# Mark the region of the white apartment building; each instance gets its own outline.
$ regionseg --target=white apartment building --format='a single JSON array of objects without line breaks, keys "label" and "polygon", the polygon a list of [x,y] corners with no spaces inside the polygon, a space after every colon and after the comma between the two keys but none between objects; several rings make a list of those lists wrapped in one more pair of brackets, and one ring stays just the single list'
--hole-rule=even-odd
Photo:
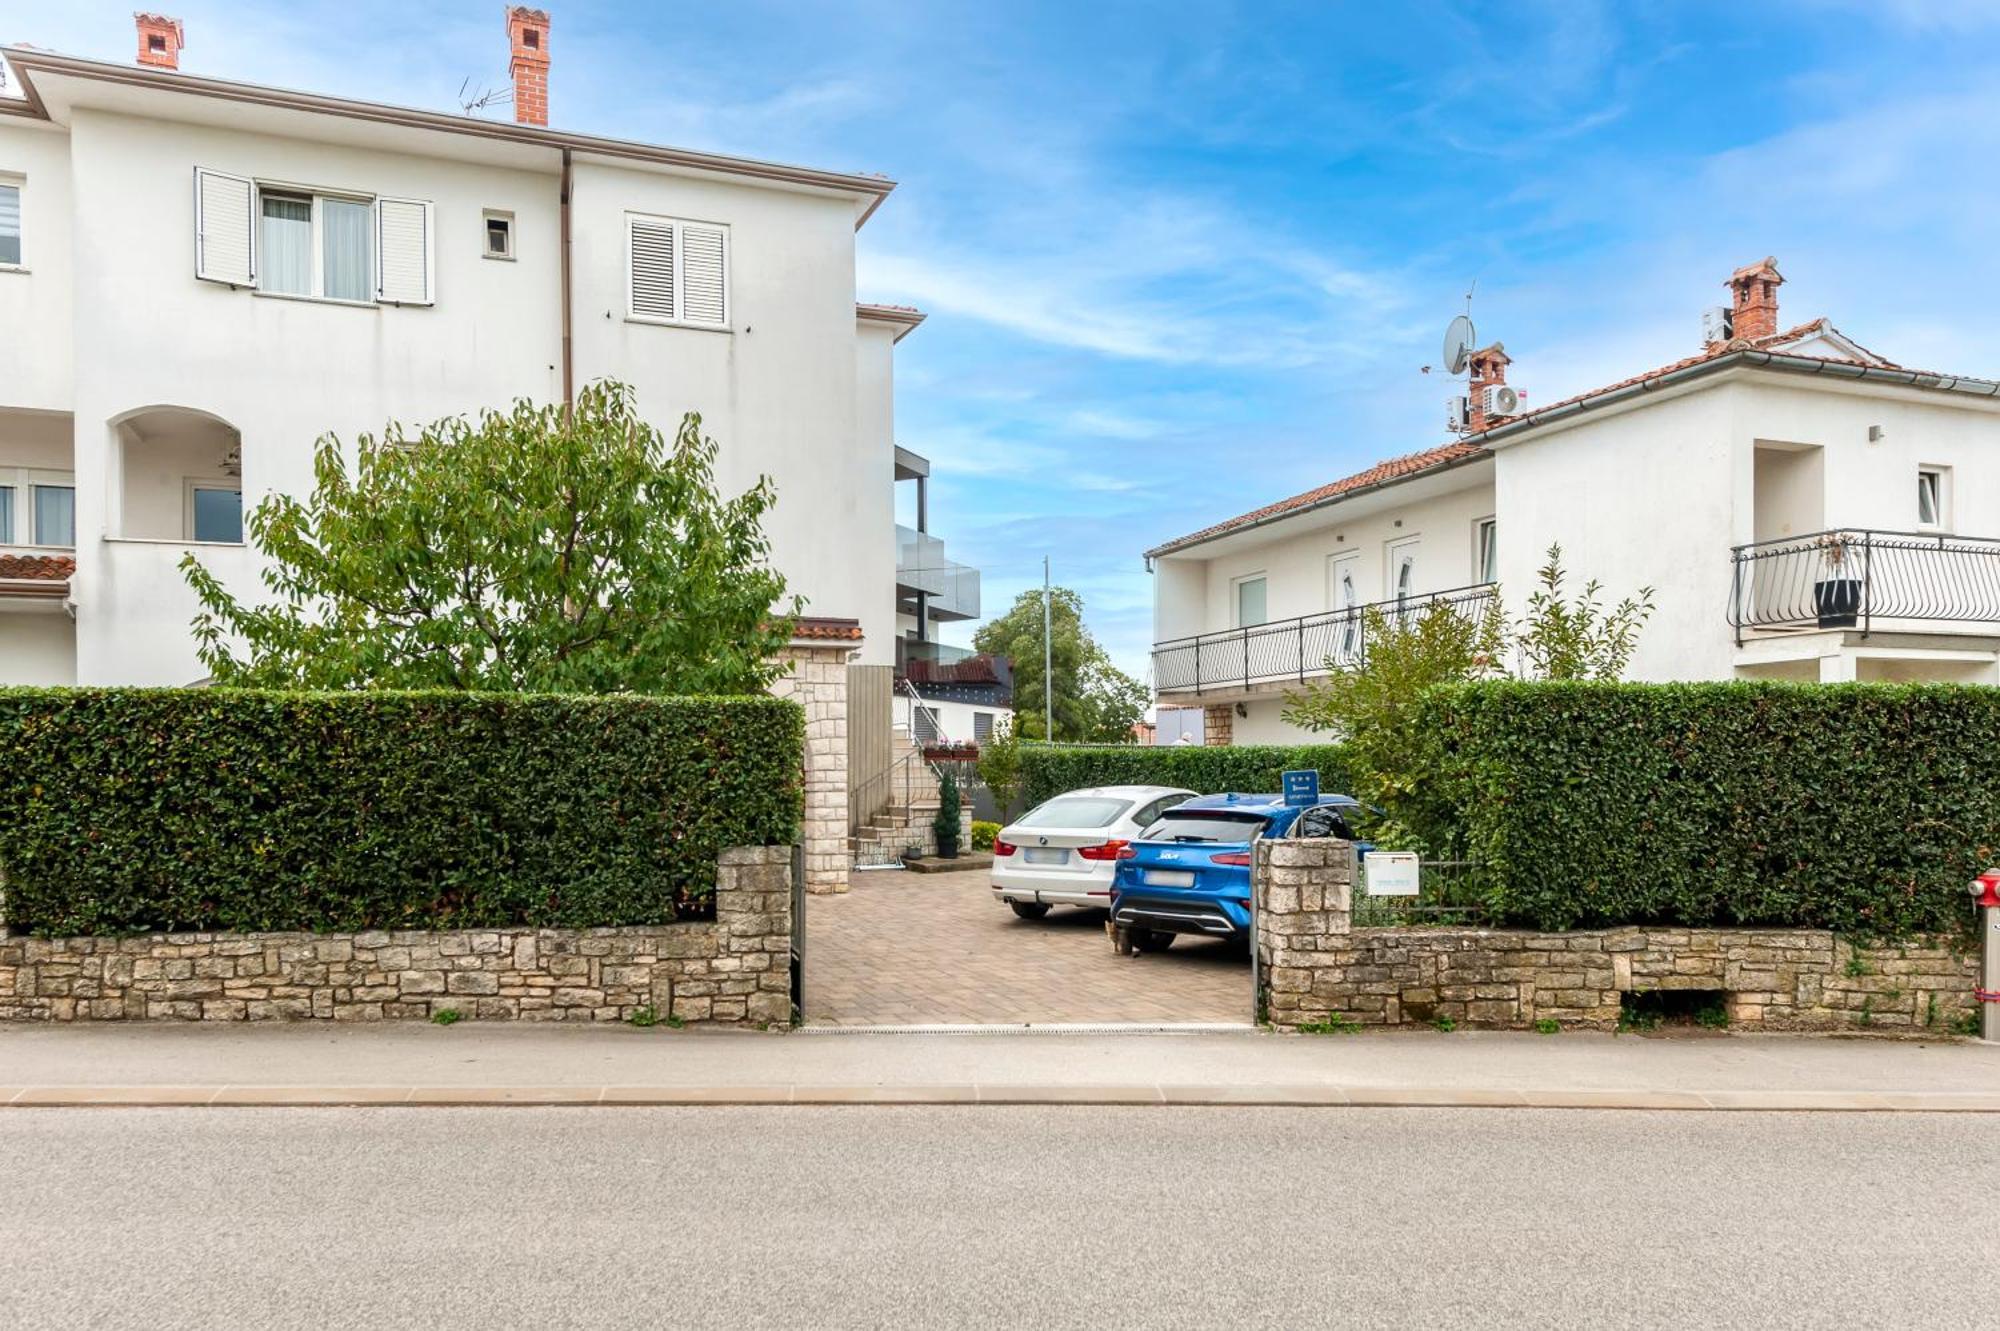
[{"label": "white apartment building", "polygon": [[633,383],[642,409],[665,430],[693,409],[720,443],[719,482],[731,492],[774,476],[773,559],[814,618],[853,621],[859,659],[893,662],[896,616],[892,346],[922,315],[855,302],[855,233],[894,186],[884,178],[771,164],[554,131],[543,125],[550,56],[546,13],[508,12],[519,124],[395,107],[206,78],[177,68],[183,32],[173,20],[140,15],[140,64],[117,65],[22,47],[3,48],[21,97],[0,101],[0,607],[0,683],[187,684],[202,676],[188,628],[196,606],[176,565],[189,549],[237,589],[257,592],[255,557],[242,543],[242,511],[267,492],[307,490],[314,440],[564,395],[601,376]]},{"label": "white apartment building", "polygon": [[1166,543],[1146,553],[1155,578],[1154,687],[1162,707],[1204,707],[1206,742],[1292,742],[1308,736],[1282,719],[1284,693],[1365,653],[1361,606],[1409,607],[1440,598],[1472,611],[1497,592],[1517,622],[1550,544],[1561,544],[1571,595],[1596,578],[1610,603],[1650,585],[1658,608],[1643,632],[1628,676],[1642,680],[1793,679],[2000,682],[2000,382],[1907,368],[1855,342],[1823,319],[1780,330],[1774,259],[1732,273],[1730,306],[1706,312],[1701,349],[1686,359],[1547,406],[1497,414],[1509,359],[1497,343],[1471,355],[1466,429],[1461,436]]},{"label": "white apartment building", "polygon": [[[127,66],[21,46],[1,47],[15,95],[0,97],[0,684],[185,685],[203,677],[189,625],[198,607],[177,565],[190,550],[238,593],[259,597],[258,558],[243,542],[243,513],[265,494],[309,490],[314,442],[533,400],[558,401],[599,377],[630,383],[645,414],[668,432],[691,410],[719,442],[718,481],[731,494],[773,476],[772,561],[807,604],[798,644],[817,771],[808,771],[809,814],[845,822],[844,669],[898,660],[899,543],[895,520],[894,345],[925,317],[909,308],[856,303],[856,233],[895,186],[884,177],[776,164],[548,129],[549,15],[519,6],[507,11],[514,123],[219,80],[181,69],[182,25],[161,15],[137,15],[138,62]],[[845,872],[809,845],[809,872],[819,887]]]}]

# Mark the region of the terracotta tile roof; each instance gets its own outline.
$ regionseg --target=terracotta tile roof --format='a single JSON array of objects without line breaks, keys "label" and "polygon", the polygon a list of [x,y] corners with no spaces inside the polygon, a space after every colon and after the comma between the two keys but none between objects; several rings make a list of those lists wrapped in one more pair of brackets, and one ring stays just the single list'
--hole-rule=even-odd
[{"label": "terracotta tile roof", "polygon": [[65,582],[75,573],[75,559],[69,556],[0,555],[0,581],[30,581]]},{"label": "terracotta tile roof", "polygon": [[859,641],[863,639],[863,630],[858,620],[845,618],[817,617],[802,617],[795,622],[792,633],[794,640],[814,640]]},{"label": "terracotta tile roof", "polygon": [[[1385,461],[1347,477],[1168,542],[1147,552],[1149,557],[1196,544],[1296,511],[1307,509],[1351,493],[1415,477],[1490,452],[1479,441],[1494,431],[1519,422],[1521,416],[1502,419],[1490,430],[1442,446]],[[1832,364],[1872,364],[1891,369],[1904,368],[1844,337],[1823,317],[1757,339],[1736,339],[1712,345],[1692,356],[1551,403],[1533,405],[1526,415],[1539,415],[1683,370],[1744,350],[1772,351],[1814,335],[1830,334],[1855,347],[1873,360],[1831,356],[1804,357]],[[1747,271],[1755,271],[1763,265],[1751,265]]]},{"label": "terracotta tile roof", "polygon": [[1148,552],[1149,556],[1172,548],[1200,542],[1298,510],[1306,509],[1346,494],[1405,479],[1466,461],[1489,452],[1483,446],[1466,441],[1455,441],[1434,448],[1381,462],[1354,474],[1177,539]]}]

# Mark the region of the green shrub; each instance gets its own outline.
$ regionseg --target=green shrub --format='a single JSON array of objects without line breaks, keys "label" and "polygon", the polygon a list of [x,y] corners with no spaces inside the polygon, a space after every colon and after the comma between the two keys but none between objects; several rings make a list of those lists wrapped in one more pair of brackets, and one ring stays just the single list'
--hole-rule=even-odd
[{"label": "green shrub", "polygon": [[1139,784],[1186,788],[1205,795],[1229,792],[1274,793],[1281,789],[1280,774],[1285,770],[1318,769],[1323,793],[1348,793],[1349,777],[1341,746],[1328,744],[1299,746],[1143,746],[1139,745],[1061,746],[1023,744],[1019,751],[1027,804],[1032,806],[1070,790],[1101,785]]},{"label": "green shrub", "polygon": [[939,856],[946,859],[954,858],[958,855],[962,824],[961,796],[956,778],[950,771],[944,771],[939,778],[939,808],[933,819],[932,828]]},{"label": "green shrub", "polygon": [[7,921],[45,935],[174,930],[346,930],[527,925],[573,927],[660,923],[710,908],[717,852],[736,844],[784,844],[795,839],[801,816],[802,711],[771,698],[655,698],[375,692],[316,694],[219,689],[151,690],[0,689],[0,872],[5,872]]},{"label": "green shrub", "polygon": [[[1469,854],[1486,865],[1491,907],[1507,922],[1553,929],[1620,924],[1800,926],[1887,937],[1960,931],[1972,922],[1966,884],[2000,845],[2000,689],[1946,685],[1628,684],[1504,682],[1441,689],[1425,699],[1427,750]],[[1427,829],[1448,842],[1452,829]]]},{"label": "green shrub", "polygon": [[974,851],[991,851],[998,837],[1001,827],[1000,823],[974,819],[970,825],[970,845]]}]

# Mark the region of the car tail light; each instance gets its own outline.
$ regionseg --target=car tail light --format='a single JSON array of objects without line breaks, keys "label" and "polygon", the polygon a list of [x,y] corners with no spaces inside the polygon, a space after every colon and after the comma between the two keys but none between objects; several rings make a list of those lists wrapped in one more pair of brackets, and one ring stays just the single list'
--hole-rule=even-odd
[{"label": "car tail light", "polygon": [[1211,856],[1211,863],[1216,865],[1237,866],[1249,866],[1252,862],[1250,852],[1232,852]]},{"label": "car tail light", "polygon": [[1120,860],[1136,859],[1139,853],[1135,845],[1127,843],[1121,846],[1117,853],[1116,858]]},{"label": "car tail light", "polygon": [[1014,844],[1000,840],[996,840],[992,853],[997,857],[1004,857],[1013,855],[1017,848]]},{"label": "car tail light", "polygon": [[1103,861],[1124,858],[1129,845],[1128,841],[1115,839],[1099,845],[1079,847],[1076,852],[1081,859],[1093,861]]}]

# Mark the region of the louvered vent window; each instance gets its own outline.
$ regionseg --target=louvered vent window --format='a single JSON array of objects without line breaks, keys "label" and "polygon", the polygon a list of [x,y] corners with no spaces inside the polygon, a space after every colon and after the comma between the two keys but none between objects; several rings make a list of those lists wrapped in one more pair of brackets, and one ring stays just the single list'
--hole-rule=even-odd
[{"label": "louvered vent window", "polygon": [[639,320],[719,328],[728,327],[729,237],[727,227],[648,215],[628,214],[628,315]]}]

